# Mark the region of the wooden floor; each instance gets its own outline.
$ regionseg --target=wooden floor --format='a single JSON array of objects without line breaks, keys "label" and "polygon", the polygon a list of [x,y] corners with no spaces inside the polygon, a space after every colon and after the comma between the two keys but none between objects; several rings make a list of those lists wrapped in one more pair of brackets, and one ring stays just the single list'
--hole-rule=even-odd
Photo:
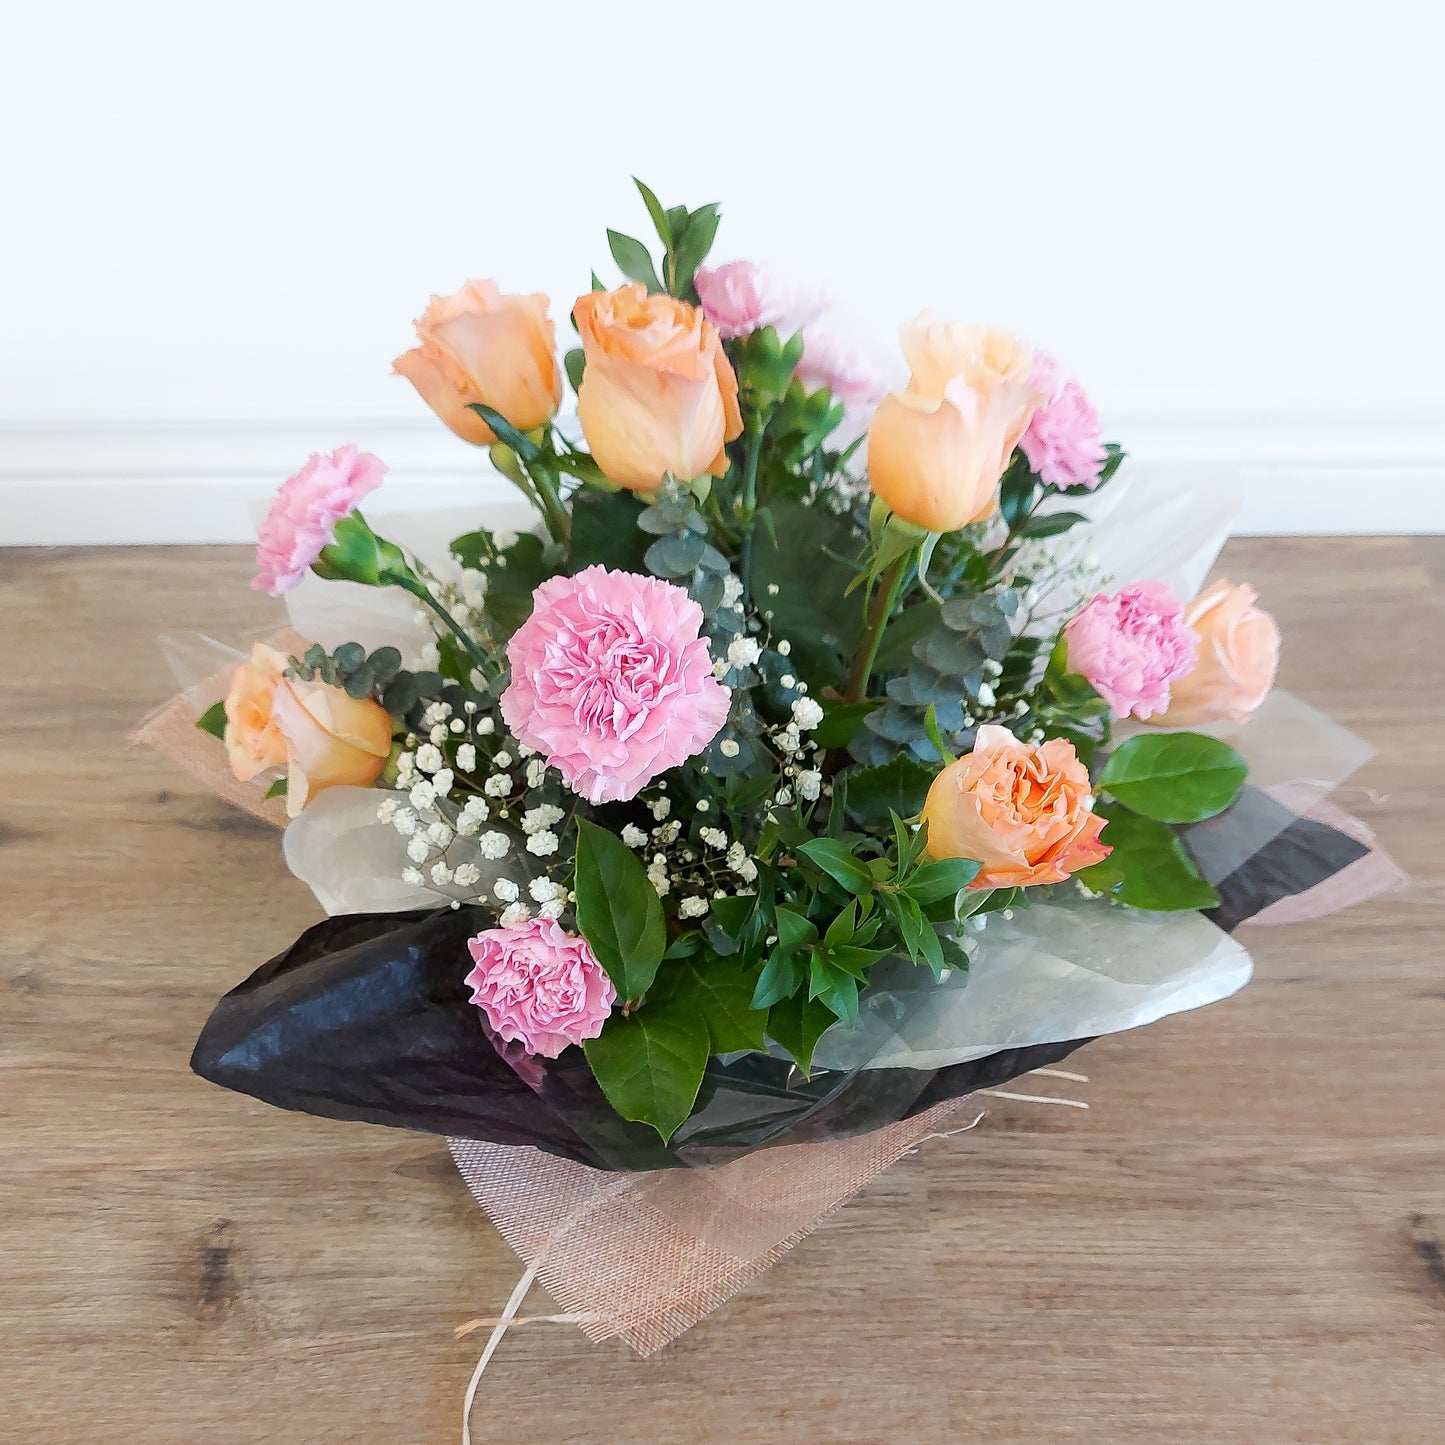
[{"label": "wooden floor", "polygon": [[[1090,1113],[996,1103],[978,1130],[908,1157],[732,1303],[648,1362],[556,1324],[509,1335],[484,1382],[474,1427],[477,1442],[1185,1442],[1438,1442],[1445,1439],[1445,828],[1445,540],[1234,542],[1226,571],[1256,583],[1286,630],[1283,683],[1363,734],[1381,750],[1342,801],[1375,826],[1416,880],[1408,890],[1318,925],[1245,934],[1258,959],[1258,981],[1235,1001],[1093,1045],[1078,1056]],[[355,1442],[406,1445],[452,1442],[478,1341],[453,1342],[452,1326],[501,1307],[520,1266],[460,1185],[439,1140],[282,1114],[190,1076],[187,1052],[214,999],[319,915],[310,895],[283,870],[274,833],[212,800],[156,755],[126,749],[126,732],[170,687],[153,635],[183,625],[234,638],[273,626],[279,606],[246,590],[249,558],[239,548],[0,552],[0,921],[0,1440],[22,1442]]]}]

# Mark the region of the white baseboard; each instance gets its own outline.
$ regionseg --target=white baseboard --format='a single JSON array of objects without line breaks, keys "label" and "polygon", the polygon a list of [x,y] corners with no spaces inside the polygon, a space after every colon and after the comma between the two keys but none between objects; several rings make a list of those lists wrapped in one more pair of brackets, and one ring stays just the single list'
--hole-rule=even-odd
[{"label": "white baseboard", "polygon": [[[514,493],[488,466],[483,453],[456,440],[427,416],[401,419],[302,419],[40,423],[0,422],[0,545],[67,545],[251,541],[254,514],[310,453],[353,440],[386,459],[391,466],[383,511],[426,506],[462,506]],[[1395,413],[1219,412],[1110,414],[1110,429],[1139,461],[1154,464],[1199,463],[1237,467],[1242,474],[1244,505],[1238,532],[1253,535],[1445,533],[1445,409]]]}]

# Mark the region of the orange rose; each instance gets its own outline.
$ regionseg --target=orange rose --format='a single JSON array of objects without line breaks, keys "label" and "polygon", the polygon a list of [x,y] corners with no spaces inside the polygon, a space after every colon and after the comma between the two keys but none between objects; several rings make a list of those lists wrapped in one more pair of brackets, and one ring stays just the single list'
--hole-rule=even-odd
[{"label": "orange rose", "polygon": [[287,746],[273,716],[273,696],[287,665],[287,656],[258,642],[253,647],[250,659],[235,669],[224,704],[226,723],[224,740],[233,774],[239,781],[248,782],[266,770],[284,764]]},{"label": "orange rose", "polygon": [[871,489],[902,519],[933,532],[951,531],[992,514],[997,509],[996,486],[1043,395],[1027,385],[1033,358],[1029,347],[1008,333],[983,327],[936,323],[922,316],[902,329],[902,345],[912,373],[907,390],[889,394],[877,408],[869,430],[868,458]]},{"label": "orange rose", "polygon": [[395,360],[392,370],[408,379],[441,420],[462,439],[480,445],[496,442],[495,434],[469,406],[472,402],[486,404],[523,432],[541,425],[554,417],[561,398],[561,374],[555,356],[555,337],[546,295],[503,295],[492,280],[472,280],[453,296],[433,298],[415,327],[421,344]]},{"label": "orange rose", "polygon": [[288,765],[287,810],[295,818],[313,795],[326,788],[339,785],[368,786],[381,774],[392,745],[392,723],[385,709],[372,698],[353,699],[343,689],[319,681],[283,677],[274,688],[273,717],[285,740]]},{"label": "orange rose", "polygon": [[742,433],[737,381],[714,325],[696,308],[666,295],[649,295],[640,283],[630,283],[613,292],[593,292],[579,298],[573,311],[586,359],[578,400],[578,419],[596,463],[613,483],[632,490],[653,491],[666,473],[688,482],[707,472],[720,477],[729,466],[724,444]]},{"label": "orange rose", "polygon": [[976,889],[1056,883],[1106,857],[1112,849],[1097,840],[1106,820],[1091,811],[1090,778],[1070,742],[1058,738],[1037,746],[1020,742],[1005,728],[986,724],[978,729],[973,751],[946,767],[933,781],[921,815],[928,826],[927,853],[935,859],[959,857],[981,861],[983,868],[970,887]]},{"label": "orange rose", "polygon": [[1171,701],[1168,711],[1149,720],[1154,724],[1167,727],[1190,727],[1225,721],[1244,725],[1272,688],[1278,668],[1281,635],[1272,616],[1254,606],[1258,596],[1252,588],[1219,580],[1186,607],[1183,620],[1199,637],[1198,659],[1192,672],[1171,684]]}]

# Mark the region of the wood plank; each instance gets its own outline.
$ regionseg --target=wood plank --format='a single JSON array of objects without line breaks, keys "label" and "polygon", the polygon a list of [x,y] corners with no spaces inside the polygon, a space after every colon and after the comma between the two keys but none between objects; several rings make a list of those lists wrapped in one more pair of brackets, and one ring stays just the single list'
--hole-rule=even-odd
[{"label": "wood plank", "polygon": [[[1445,543],[1438,539],[1236,540],[1223,570],[1256,583],[1286,631],[1283,683],[1380,747],[1342,799],[1377,829],[1416,880],[1407,890],[1321,924],[1249,933],[1258,981],[1230,1003],[1095,1044],[1080,1054],[1089,1114],[994,1101],[979,1129],[905,1159],[753,1286],[657,1357],[642,1362],[564,1326],[532,1326],[509,1337],[485,1381],[474,1427],[477,1441],[768,1441],[1438,1441],[1445,1410],[1445,974],[1442,969],[1445,668]],[[0,704],[0,1183],[1,1440],[452,1442],[477,1340],[452,1341],[454,1324],[499,1309],[520,1268],[470,1199],[437,1140],[287,1115],[204,1084],[187,1071],[188,1050],[214,998],[319,915],[279,860],[274,832],[219,805],[158,757],[126,748],[126,733],[170,687],[153,635],[184,624],[235,641],[274,628],[278,606],[249,591],[242,548],[0,552],[8,666]]]}]

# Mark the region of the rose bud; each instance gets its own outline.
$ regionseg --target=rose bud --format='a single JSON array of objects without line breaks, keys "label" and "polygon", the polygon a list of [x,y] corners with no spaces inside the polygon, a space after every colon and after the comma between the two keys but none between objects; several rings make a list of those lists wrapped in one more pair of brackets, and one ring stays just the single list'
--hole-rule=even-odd
[{"label": "rose bud", "polygon": [[283,677],[276,685],[272,707],[275,723],[285,740],[288,767],[287,810],[295,818],[314,794],[332,786],[370,786],[380,775],[392,746],[392,723],[387,711],[373,698],[353,698],[341,688],[320,681]]},{"label": "rose bud", "polygon": [[906,391],[891,393],[882,400],[870,425],[868,449],[870,486],[898,517],[933,532],[951,531],[992,514],[997,508],[996,487],[1042,395],[1028,384],[1033,355],[1026,345],[1006,332],[975,326],[935,323],[925,316],[902,328],[902,343],[912,374]]},{"label": "rose bud", "polygon": [[609,480],[623,488],[647,492],[655,490],[666,473],[688,482],[706,473],[721,477],[729,465],[724,445],[742,433],[737,381],[716,329],[698,308],[662,294],[648,296],[642,284],[630,283],[612,292],[592,292],[578,299],[574,312],[586,360],[578,400],[578,419],[595,461]]},{"label": "rose bud", "polygon": [[1257,595],[1251,587],[1219,580],[1185,607],[1184,622],[1199,638],[1198,659],[1192,671],[1172,684],[1170,706],[1152,722],[1168,727],[1192,727],[1219,722],[1246,723],[1271,690],[1277,673],[1281,636],[1272,616],[1256,607]]},{"label": "rose bud", "polygon": [[284,654],[261,643],[255,643],[248,660],[237,667],[233,674],[224,705],[226,721],[224,740],[233,774],[240,781],[247,783],[269,768],[281,766],[286,760],[286,744],[274,717],[273,700],[277,685],[281,682],[288,660]]},{"label": "rose bud", "polygon": [[561,374],[555,355],[555,337],[546,295],[504,295],[492,280],[472,280],[453,296],[433,298],[415,327],[421,345],[396,358],[392,370],[408,379],[441,420],[462,439],[483,446],[497,441],[495,433],[469,405],[478,402],[495,410],[517,429],[525,432],[544,424],[555,415],[562,393]]}]

